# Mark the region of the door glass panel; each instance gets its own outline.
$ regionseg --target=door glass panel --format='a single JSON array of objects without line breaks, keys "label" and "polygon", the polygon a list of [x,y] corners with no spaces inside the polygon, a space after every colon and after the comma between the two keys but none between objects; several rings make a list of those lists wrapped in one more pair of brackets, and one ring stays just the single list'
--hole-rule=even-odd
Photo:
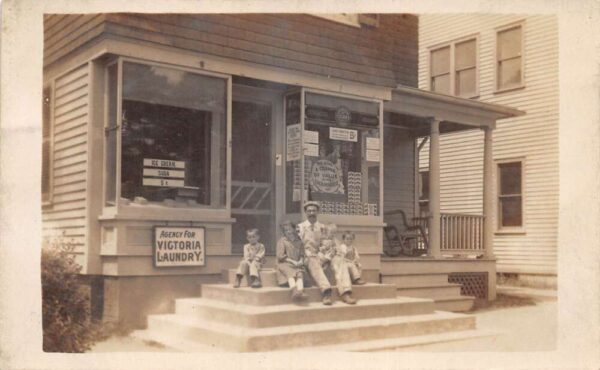
[{"label": "door glass panel", "polygon": [[274,250],[274,218],[272,172],[271,133],[272,126],[271,117],[272,108],[270,104],[263,104],[248,102],[234,101],[232,105],[232,198],[231,202],[232,214],[236,220],[232,228],[232,253],[242,253],[246,241],[246,230],[252,228],[258,228],[261,236],[260,242],[264,244],[268,252]]}]

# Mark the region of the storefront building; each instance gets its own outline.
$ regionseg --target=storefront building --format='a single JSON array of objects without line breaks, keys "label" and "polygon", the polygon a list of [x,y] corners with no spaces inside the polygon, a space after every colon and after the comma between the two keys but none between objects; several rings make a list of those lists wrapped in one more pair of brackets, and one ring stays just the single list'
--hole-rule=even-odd
[{"label": "storefront building", "polygon": [[[344,24],[308,15],[178,15],[98,14],[94,15],[50,15],[45,18],[45,84],[43,214],[45,238],[60,238],[71,244],[91,288],[93,311],[107,321],[120,321],[141,327],[147,314],[170,311],[173,298],[198,295],[198,284],[222,281],[222,271],[237,265],[248,228],[258,228],[268,253],[268,266],[274,266],[274,249],[282,219],[303,220],[302,204],[310,199],[321,202],[321,220],[355,232],[367,281],[380,282],[386,211],[402,208],[411,218],[417,214],[415,138],[431,132],[431,151],[435,151],[439,133],[465,129],[484,129],[490,135],[496,120],[520,113],[504,107],[438,96],[415,89],[417,80],[417,17],[409,15],[356,16]],[[430,256],[439,257],[439,222],[428,225]],[[436,179],[434,162],[431,187],[432,221],[440,218],[435,212]],[[491,249],[487,261],[494,265]]]}]

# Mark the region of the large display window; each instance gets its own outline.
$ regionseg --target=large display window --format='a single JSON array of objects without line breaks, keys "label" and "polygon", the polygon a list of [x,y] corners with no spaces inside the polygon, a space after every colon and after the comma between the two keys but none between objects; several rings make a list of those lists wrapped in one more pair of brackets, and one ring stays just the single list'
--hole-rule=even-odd
[{"label": "large display window", "polygon": [[160,204],[172,207],[225,207],[227,182],[227,79],[203,75],[179,69],[127,61],[121,61],[107,68],[108,98],[108,123],[106,131],[106,186],[105,197],[107,205],[114,205],[117,197],[121,203]]},{"label": "large display window", "polygon": [[[317,201],[321,204],[321,213],[328,214],[381,216],[381,170],[382,149],[380,136],[381,116],[381,101],[354,99],[307,91],[286,96],[286,156],[286,204],[288,213],[298,213],[302,202]],[[303,106],[301,113],[296,111],[297,104]]]}]

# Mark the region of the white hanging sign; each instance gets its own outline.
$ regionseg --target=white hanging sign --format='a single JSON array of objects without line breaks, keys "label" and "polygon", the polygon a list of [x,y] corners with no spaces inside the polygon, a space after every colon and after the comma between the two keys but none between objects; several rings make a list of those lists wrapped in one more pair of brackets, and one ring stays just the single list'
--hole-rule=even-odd
[{"label": "white hanging sign", "polygon": [[380,148],[380,143],[379,138],[366,137],[366,148],[368,149],[379,150]]},{"label": "white hanging sign", "polygon": [[366,152],[366,160],[370,162],[379,162],[380,160],[380,151],[378,150],[371,150],[367,149]]},{"label": "white hanging sign", "polygon": [[318,144],[319,142],[319,132],[317,131],[313,131],[305,130],[304,133],[304,141],[305,143],[309,143]]},{"label": "white hanging sign", "polygon": [[318,157],[319,155],[319,147],[317,144],[305,143],[304,146],[304,155],[307,156]]},{"label": "white hanging sign", "polygon": [[301,156],[301,131],[300,124],[296,124],[287,126],[286,154],[286,161],[293,161],[300,160]]},{"label": "white hanging sign", "polygon": [[357,142],[358,140],[358,134],[357,130],[346,129],[334,127],[330,127],[329,129],[329,133],[330,139],[335,140],[348,141],[353,142]]},{"label": "white hanging sign", "polygon": [[185,168],[185,162],[183,161],[166,160],[158,159],[152,159],[144,158],[143,163],[144,167],[150,167],[173,168],[177,168],[181,169]]}]

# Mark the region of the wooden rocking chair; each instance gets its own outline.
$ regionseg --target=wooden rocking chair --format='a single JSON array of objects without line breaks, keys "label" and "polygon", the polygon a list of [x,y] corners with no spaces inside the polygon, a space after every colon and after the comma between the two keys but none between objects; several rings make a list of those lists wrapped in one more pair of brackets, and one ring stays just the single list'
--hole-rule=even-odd
[{"label": "wooden rocking chair", "polygon": [[390,211],[384,213],[385,216],[400,215],[402,220],[404,231],[399,232],[397,227],[395,225],[388,223],[388,226],[384,227],[385,238],[387,243],[384,243],[384,254],[391,257],[395,257],[400,255],[416,257],[427,254],[429,248],[427,235],[422,225],[408,223],[406,215],[404,211],[398,209]]}]

